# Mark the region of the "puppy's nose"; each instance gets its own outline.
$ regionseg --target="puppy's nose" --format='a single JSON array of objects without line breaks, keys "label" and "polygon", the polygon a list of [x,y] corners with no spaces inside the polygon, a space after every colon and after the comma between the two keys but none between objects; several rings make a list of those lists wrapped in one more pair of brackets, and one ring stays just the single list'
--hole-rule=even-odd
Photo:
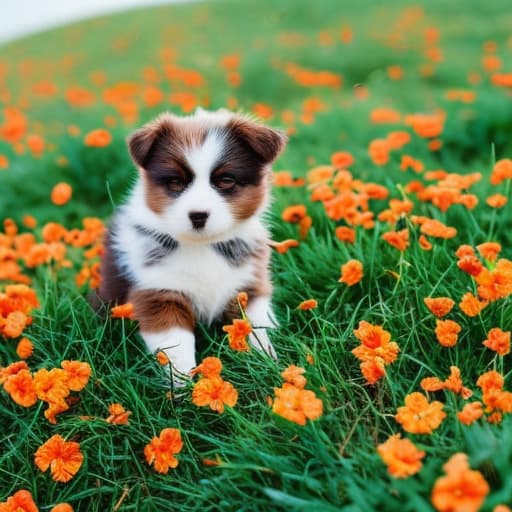
[{"label": "puppy's nose", "polygon": [[209,213],[205,211],[192,211],[190,212],[189,213],[189,217],[193,226],[194,229],[201,229],[205,226]]}]

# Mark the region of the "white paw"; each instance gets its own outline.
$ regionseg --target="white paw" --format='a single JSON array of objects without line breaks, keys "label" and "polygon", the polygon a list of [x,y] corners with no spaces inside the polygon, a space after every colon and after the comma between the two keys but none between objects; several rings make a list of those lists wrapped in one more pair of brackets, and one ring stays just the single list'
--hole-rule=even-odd
[{"label": "white paw", "polygon": [[277,360],[277,355],[275,350],[270,340],[266,329],[260,328],[256,328],[249,336],[249,341],[250,345],[256,349],[266,353],[272,358]]}]

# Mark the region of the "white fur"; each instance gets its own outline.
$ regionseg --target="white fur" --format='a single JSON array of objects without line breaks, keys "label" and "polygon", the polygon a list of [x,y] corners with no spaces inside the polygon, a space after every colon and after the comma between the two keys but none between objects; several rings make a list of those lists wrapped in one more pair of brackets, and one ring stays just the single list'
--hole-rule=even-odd
[{"label": "white fur", "polygon": [[152,352],[156,352],[160,350],[164,352],[172,365],[176,383],[179,385],[181,381],[190,376],[190,371],[196,366],[195,349],[195,339],[194,335],[191,331],[178,327],[172,327],[170,329],[158,332],[141,332],[148,348]]},{"label": "white fur", "polygon": [[264,297],[258,297],[249,303],[247,310],[247,315],[253,327],[253,332],[249,337],[249,343],[255,348],[264,351],[276,359],[276,354],[268,336],[266,328],[276,327],[277,325],[272,309],[270,297],[262,296]]}]

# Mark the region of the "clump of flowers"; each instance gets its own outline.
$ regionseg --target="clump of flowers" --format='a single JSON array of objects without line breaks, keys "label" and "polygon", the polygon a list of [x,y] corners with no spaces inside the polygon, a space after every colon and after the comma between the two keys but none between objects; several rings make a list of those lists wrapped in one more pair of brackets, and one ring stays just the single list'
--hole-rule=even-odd
[{"label": "clump of flowers", "polygon": [[320,417],[323,412],[323,404],[313,391],[304,389],[307,383],[304,373],[304,368],[291,365],[280,374],[285,381],[281,388],[274,388],[275,396],[272,406],[273,412],[292,422],[296,423],[301,426],[305,425],[307,420],[314,420]]},{"label": "clump of flowers", "polygon": [[424,391],[433,392],[441,390],[447,390],[456,394],[460,394],[463,399],[466,399],[472,396],[472,391],[466,387],[464,387],[461,377],[460,370],[457,366],[450,366],[450,375],[443,381],[436,377],[429,377],[422,379],[420,386]]},{"label": "clump of flowers", "polygon": [[224,381],[220,375],[222,368],[222,363],[218,358],[208,357],[192,372],[195,374],[201,374],[201,378],[194,385],[192,393],[192,401],[197,407],[209,406],[211,410],[215,411],[219,413],[223,413],[226,405],[233,408],[238,399],[238,392],[230,382]]},{"label": "clump of flowers", "polygon": [[396,359],[400,350],[396,342],[391,341],[391,334],[378,325],[373,325],[365,321],[360,321],[358,329],[354,330],[354,334],[361,343],[361,345],[352,350],[352,354],[361,361],[360,369],[368,384],[374,384],[385,375],[385,366],[393,363]]}]

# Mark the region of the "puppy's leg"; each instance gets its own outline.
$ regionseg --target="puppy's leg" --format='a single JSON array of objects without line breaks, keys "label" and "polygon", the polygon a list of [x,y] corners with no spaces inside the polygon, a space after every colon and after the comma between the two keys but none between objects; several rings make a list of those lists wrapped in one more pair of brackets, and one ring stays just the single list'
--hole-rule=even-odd
[{"label": "puppy's leg", "polygon": [[278,327],[273,313],[270,296],[255,296],[249,300],[246,312],[249,320],[254,328],[249,337],[249,343],[255,348],[265,352],[275,359],[278,359],[275,350],[268,336],[267,328]]},{"label": "puppy's leg", "polygon": [[129,300],[134,304],[134,316],[139,322],[141,334],[150,352],[163,351],[171,362],[175,384],[182,386],[190,375],[190,371],[196,366],[194,329],[195,325],[195,317],[190,300],[182,293],[169,290],[135,290],[130,291]]}]

